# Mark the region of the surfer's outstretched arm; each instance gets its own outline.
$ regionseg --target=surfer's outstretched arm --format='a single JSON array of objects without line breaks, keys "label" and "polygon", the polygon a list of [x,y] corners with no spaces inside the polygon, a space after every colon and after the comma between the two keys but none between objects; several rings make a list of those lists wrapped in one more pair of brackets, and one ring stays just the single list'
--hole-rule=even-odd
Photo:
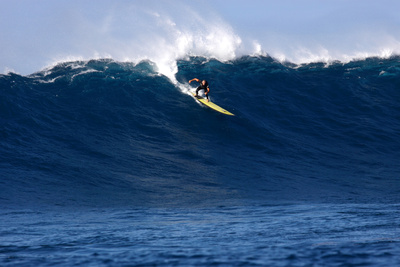
[{"label": "surfer's outstretched arm", "polygon": [[189,84],[190,83],[193,81],[201,82],[200,81],[200,80],[196,78],[191,79],[193,80],[189,80]]}]

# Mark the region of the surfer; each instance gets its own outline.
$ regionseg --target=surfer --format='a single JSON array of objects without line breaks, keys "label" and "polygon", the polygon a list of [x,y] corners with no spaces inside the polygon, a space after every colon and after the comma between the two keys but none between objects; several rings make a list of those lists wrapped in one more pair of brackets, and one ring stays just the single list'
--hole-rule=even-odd
[{"label": "surfer", "polygon": [[209,101],[209,97],[208,95],[210,90],[209,87],[208,82],[205,80],[200,81],[199,79],[195,78],[191,79],[193,80],[189,80],[189,83],[193,82],[191,81],[196,81],[200,83],[200,86],[196,89],[196,93],[195,97],[198,97],[198,93],[200,90],[204,90],[207,100],[208,103]]}]

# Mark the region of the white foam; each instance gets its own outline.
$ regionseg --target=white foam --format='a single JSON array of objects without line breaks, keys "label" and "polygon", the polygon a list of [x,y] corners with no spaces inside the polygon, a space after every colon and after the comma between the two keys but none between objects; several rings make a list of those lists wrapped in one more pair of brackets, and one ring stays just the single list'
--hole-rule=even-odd
[{"label": "white foam", "polygon": [[[149,34],[143,33],[140,34],[143,46],[134,43],[135,51],[128,51],[126,59],[136,62],[145,58],[155,63],[159,72],[168,77],[174,82],[176,82],[174,76],[178,70],[176,60],[191,56],[201,56],[213,58],[223,61],[234,59],[236,56],[236,49],[241,45],[241,40],[233,31],[231,27],[220,20],[216,19],[213,21],[208,18],[203,18],[191,10],[185,10],[187,17],[179,18],[185,22],[178,23],[166,13],[152,13],[152,17],[148,18],[148,27],[156,25],[156,35],[154,31]],[[140,55],[145,55],[141,59]]]},{"label": "white foam", "polygon": [[92,69],[88,69],[90,70],[86,70],[79,73],[75,74],[71,77],[71,81],[78,76],[83,75],[89,73],[99,72],[99,71]]},{"label": "white foam", "polygon": [[52,57],[51,62],[46,65],[51,67],[65,61],[78,61],[105,58],[111,58],[118,61],[137,63],[143,60],[148,60],[154,62],[158,72],[168,77],[176,84],[175,75],[178,71],[177,60],[190,56],[202,56],[210,58],[215,58],[221,61],[225,61],[233,59],[237,56],[237,52],[242,43],[241,39],[227,23],[211,12],[207,12],[207,16],[203,16],[199,11],[189,5],[178,2],[167,3],[150,1],[145,3],[135,3],[128,6],[121,4],[114,5],[112,11],[105,10],[103,17],[97,18],[86,17],[82,14],[77,15],[79,25],[72,39],[74,43],[73,49],[67,49]]},{"label": "white foam", "polygon": [[7,75],[11,73],[13,73],[20,74],[13,69],[14,68],[5,67],[3,73]]}]

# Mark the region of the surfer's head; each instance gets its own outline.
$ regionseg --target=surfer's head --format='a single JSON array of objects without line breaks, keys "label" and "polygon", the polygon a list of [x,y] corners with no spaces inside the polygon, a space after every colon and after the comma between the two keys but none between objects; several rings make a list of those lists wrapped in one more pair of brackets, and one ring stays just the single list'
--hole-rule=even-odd
[{"label": "surfer's head", "polygon": [[201,84],[204,85],[208,85],[208,82],[206,80],[202,80]]}]

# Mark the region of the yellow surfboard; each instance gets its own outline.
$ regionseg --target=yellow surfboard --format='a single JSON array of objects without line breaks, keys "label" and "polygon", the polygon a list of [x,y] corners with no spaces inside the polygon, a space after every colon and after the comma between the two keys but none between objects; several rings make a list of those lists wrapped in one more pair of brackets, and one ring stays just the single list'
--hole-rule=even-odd
[{"label": "yellow surfboard", "polygon": [[195,97],[195,93],[192,93],[195,98],[196,99],[203,104],[221,113],[228,115],[235,116],[232,113],[224,109],[210,101],[211,102],[207,102],[207,99],[200,96]]}]

